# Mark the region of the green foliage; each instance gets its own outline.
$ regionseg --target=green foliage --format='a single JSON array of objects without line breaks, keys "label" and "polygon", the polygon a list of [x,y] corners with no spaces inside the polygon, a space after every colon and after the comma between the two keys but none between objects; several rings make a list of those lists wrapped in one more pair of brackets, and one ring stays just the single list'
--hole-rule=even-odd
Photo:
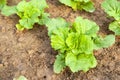
[{"label": "green foliage", "polygon": [[0,10],[6,5],[7,1],[5,0],[0,0]]},{"label": "green foliage", "polygon": [[109,29],[113,31],[114,31],[116,35],[120,35],[120,21],[115,21],[111,23],[110,22]]},{"label": "green foliage", "polygon": [[13,14],[17,13],[16,6],[9,6],[5,5],[2,9],[1,12],[3,15],[8,16],[12,14]]},{"label": "green foliage", "polygon": [[59,53],[56,57],[56,60],[54,64],[54,69],[55,73],[60,73],[63,69],[64,68],[66,67],[65,62],[65,55],[60,53],[60,55]]},{"label": "green foliage", "polygon": [[114,22],[110,23],[109,28],[110,30],[114,31],[116,35],[120,35],[120,2],[116,0],[106,0],[102,3],[102,7],[108,15],[114,18],[116,20]]},{"label": "green foliage", "polygon": [[95,9],[93,4],[91,0],[59,0],[60,2],[66,5],[71,7],[75,10],[78,10],[76,9],[81,10],[82,10],[82,9],[88,12],[93,12]]},{"label": "green foliage", "polygon": [[27,78],[23,76],[21,76],[17,78],[12,79],[15,80],[27,80]]},{"label": "green foliage", "polygon": [[[109,35],[104,38],[100,37],[102,36],[97,35],[97,33],[99,29],[99,27],[95,22],[87,20],[88,19],[83,19],[82,17],[78,17],[73,24],[71,24],[72,26],[70,27],[69,23],[68,23],[64,20],[60,18],[55,19],[51,19],[47,24],[48,29],[48,33],[50,37],[51,41],[51,45],[54,49],[59,51],[59,53],[56,58],[56,60],[54,64],[54,72],[59,73],[67,66],[71,69],[72,72],[76,72],[80,70],[83,70],[85,72],[89,70],[90,68],[94,68],[97,64],[97,62],[93,54],[93,50],[96,50],[101,48],[105,48],[111,45],[115,42],[115,36],[111,35]],[[55,25],[52,24],[56,23],[55,24]]]},{"label": "green foliage", "polygon": [[96,59],[95,58],[92,53],[90,54],[80,54],[76,56],[77,55],[74,55],[71,51],[70,53],[68,52],[66,57],[65,60],[65,64],[70,67],[71,71],[74,72],[78,72],[78,70],[83,70],[85,72],[89,70],[89,68],[93,68],[96,67],[97,63]]},{"label": "green foliage", "polygon": [[95,45],[94,46],[96,50],[102,48],[107,48],[109,46],[107,45],[112,45],[115,41],[115,36],[113,35],[109,35],[104,38],[99,37],[94,40]]},{"label": "green foliage", "polygon": [[[69,23],[66,23],[66,21],[63,19],[62,18],[58,18],[58,19],[52,19],[46,25],[48,27],[48,30],[49,31],[48,34],[49,34],[49,36],[51,36],[53,32],[54,33],[55,32],[54,30],[58,30],[58,29],[61,29],[59,27],[63,27],[63,28],[66,27],[66,28],[70,26],[70,24]],[[54,26],[53,26],[53,23],[54,23]],[[58,34],[60,34],[59,32]],[[49,27],[48,26],[49,26]],[[54,32],[53,31],[54,31]],[[56,32],[57,32],[57,31]]]},{"label": "green foliage", "polygon": [[14,6],[8,6],[6,5],[2,8],[1,13],[4,15],[9,16],[13,14],[17,14],[20,18],[19,22],[20,23],[16,24],[17,29],[20,30],[28,29],[32,29],[34,24],[37,23],[41,25],[45,25],[43,24],[47,23],[45,22],[49,20],[48,16],[50,15],[46,13],[45,14],[44,9],[48,7],[48,5],[47,5],[45,0],[30,0],[28,3],[26,0],[22,0],[19,4],[18,2],[18,5]]}]

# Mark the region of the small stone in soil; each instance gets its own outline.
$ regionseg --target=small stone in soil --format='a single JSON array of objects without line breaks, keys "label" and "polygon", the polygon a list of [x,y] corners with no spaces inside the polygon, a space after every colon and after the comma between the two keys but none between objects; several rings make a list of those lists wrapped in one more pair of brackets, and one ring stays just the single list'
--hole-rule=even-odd
[{"label": "small stone in soil", "polygon": [[0,64],[0,69],[3,68],[3,64]]}]

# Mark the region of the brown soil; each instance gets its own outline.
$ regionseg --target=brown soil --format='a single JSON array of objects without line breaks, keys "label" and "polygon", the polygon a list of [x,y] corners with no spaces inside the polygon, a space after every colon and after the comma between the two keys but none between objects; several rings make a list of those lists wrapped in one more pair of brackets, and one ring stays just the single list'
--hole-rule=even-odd
[{"label": "brown soil", "polygon": [[[61,74],[55,74],[53,71],[53,63],[54,63],[57,52],[52,49],[50,45],[50,41],[48,36],[47,33],[47,28],[44,26],[35,25],[34,29],[22,32],[16,30],[15,25],[18,21],[18,17],[15,15],[8,17],[2,16],[0,13],[0,80],[13,80],[13,78],[19,76],[19,75],[23,75],[29,79],[27,80],[120,80],[120,36],[116,36],[116,43],[112,46],[106,49],[102,49],[94,52],[98,62],[97,68],[92,69],[86,73],[80,71],[77,73],[72,73],[69,69],[65,69],[65,71],[60,73]],[[106,17],[106,15],[101,8],[100,5],[103,0],[92,0],[95,4],[96,10],[94,13],[88,13],[83,11],[79,11],[75,12],[70,8],[66,6],[59,3],[58,0],[46,0],[49,5],[49,9],[45,10],[50,14],[52,18],[55,18],[59,16],[64,18],[68,21],[69,21],[73,22],[76,17],[78,16],[82,16],[91,20],[95,21],[100,27],[100,33],[104,35],[105,34],[111,34],[113,33],[108,30],[108,26],[112,19]],[[19,0],[18,1],[14,0],[8,0],[9,4],[16,4]]]}]

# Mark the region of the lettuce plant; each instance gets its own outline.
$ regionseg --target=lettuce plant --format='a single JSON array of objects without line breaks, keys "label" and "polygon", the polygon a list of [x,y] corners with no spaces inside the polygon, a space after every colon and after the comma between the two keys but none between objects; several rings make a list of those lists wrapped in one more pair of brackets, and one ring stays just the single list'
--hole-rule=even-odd
[{"label": "lettuce plant", "polygon": [[88,12],[93,12],[95,9],[92,1],[90,0],[59,0],[60,2],[66,5],[71,7],[75,10],[78,10],[76,9],[81,10],[82,10],[82,9]]},{"label": "lettuce plant", "polygon": [[101,48],[105,48],[111,45],[115,42],[115,36],[113,35],[109,35],[105,37],[104,38],[97,34],[99,29],[99,27],[95,22],[87,20],[88,19],[84,19],[81,17],[77,17],[74,23],[72,24],[68,23],[63,19],[62,18],[52,19],[46,24],[48,28],[48,33],[50,37],[51,43],[52,48],[53,48],[58,51],[59,54],[56,57],[56,59],[54,65],[54,71],[55,73],[59,73],[67,66],[69,67],[72,72],[77,72],[81,70],[83,70],[85,72],[92,68],[96,67],[97,63],[96,59],[93,53],[94,50],[97,50]]},{"label": "lettuce plant", "polygon": [[109,29],[113,31],[114,31],[116,35],[120,35],[120,1],[114,0],[105,0],[102,4],[102,8],[104,9],[107,14],[115,19],[111,24],[110,22]]},{"label": "lettuce plant", "polygon": [[44,9],[48,7],[48,6],[45,0],[30,0],[28,3],[26,0],[22,0],[19,4],[18,2],[18,5],[14,6],[0,5],[2,6],[1,9],[2,7],[1,12],[3,15],[9,16],[13,14],[17,14],[20,18],[19,22],[20,23],[16,24],[17,29],[20,30],[28,29],[32,29],[34,24],[37,23],[41,25],[45,24],[48,19],[49,14],[45,13],[44,10]]}]

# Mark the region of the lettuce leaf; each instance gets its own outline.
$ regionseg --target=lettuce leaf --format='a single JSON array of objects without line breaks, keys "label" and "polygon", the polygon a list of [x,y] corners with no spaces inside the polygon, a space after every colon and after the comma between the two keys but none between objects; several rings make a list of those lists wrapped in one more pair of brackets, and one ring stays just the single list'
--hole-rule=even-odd
[{"label": "lettuce leaf", "polygon": [[13,14],[17,13],[17,11],[16,6],[6,6],[6,5],[2,8],[1,13],[2,14],[6,16],[9,16]]},{"label": "lettuce leaf", "polygon": [[0,0],[0,11],[7,3],[7,1],[5,0]]},{"label": "lettuce leaf", "polygon": [[102,3],[101,7],[102,5],[102,7],[108,15],[113,17],[117,20],[120,20],[120,2],[119,2],[116,0],[106,0]]},{"label": "lettuce leaf", "polygon": [[113,43],[114,45],[115,40],[115,36],[113,35],[109,35],[103,38],[101,37],[96,38],[94,41],[94,49],[96,50],[102,48],[106,48],[112,45]]},{"label": "lettuce leaf", "polygon": [[67,55],[65,59],[65,62],[67,66],[69,66],[72,72],[78,72],[79,70],[83,70],[85,72],[89,70],[89,68],[93,68],[96,67],[97,63],[97,62],[93,54],[92,53],[90,54],[81,54],[77,55],[77,56],[70,52],[68,53],[67,54]]},{"label": "lettuce leaf", "polygon": [[[70,26],[70,24],[65,21],[65,20],[61,18],[59,18],[53,19],[55,18],[48,20],[46,24],[46,25],[48,29],[48,35],[51,36],[53,34],[60,34],[60,32],[58,31],[56,31],[58,28],[63,28],[64,30],[64,26],[66,28]],[[53,26],[53,24],[54,24],[54,25]],[[66,33],[66,32],[65,31],[65,33]],[[54,31],[54,30],[55,30],[55,31]]]},{"label": "lettuce leaf", "polygon": [[61,52],[65,52],[65,51],[67,48],[66,42],[65,41],[67,37],[69,29],[67,28],[60,28],[56,30],[54,30],[55,35],[54,33],[51,37],[51,45],[55,50],[59,50]]},{"label": "lettuce leaf", "polygon": [[115,21],[111,23],[110,22],[109,28],[110,30],[115,32],[116,35],[120,35],[120,21]]},{"label": "lettuce leaf", "polygon": [[73,54],[74,53],[76,55],[83,53],[88,54],[90,54],[93,50],[93,41],[90,36],[86,35],[80,35],[77,33],[69,33],[67,39],[66,38],[66,43],[68,47],[68,49],[69,47]]},{"label": "lettuce leaf", "polygon": [[54,65],[54,71],[55,73],[59,73],[66,67],[65,60],[65,55],[61,53],[59,53],[56,57],[56,59]]},{"label": "lettuce leaf", "polygon": [[75,21],[72,26],[72,29],[73,31],[78,33],[81,34],[89,35],[89,36],[93,37],[97,35],[96,33],[98,32],[99,28],[99,26],[94,22],[87,19],[83,19],[82,17],[77,17]]},{"label": "lettuce leaf", "polygon": [[51,40],[51,46],[56,50],[60,50],[60,52],[64,52],[67,48],[67,46],[65,42],[65,41],[67,37],[69,32],[69,28],[68,27],[70,24],[65,21],[65,20],[61,18],[57,18],[55,19],[50,19],[46,24],[46,25],[48,29],[48,35],[50,36]]},{"label": "lettuce leaf", "polygon": [[78,10],[82,10],[82,9],[88,12],[92,12],[95,11],[94,5],[91,0],[59,0],[60,2],[70,7],[72,7],[76,12],[77,8]]}]

